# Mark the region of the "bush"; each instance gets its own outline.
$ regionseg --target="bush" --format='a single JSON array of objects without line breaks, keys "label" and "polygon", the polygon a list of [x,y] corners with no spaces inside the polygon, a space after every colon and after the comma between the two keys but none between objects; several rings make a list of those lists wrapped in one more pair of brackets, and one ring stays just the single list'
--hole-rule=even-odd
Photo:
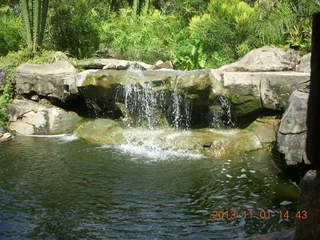
[{"label": "bush", "polygon": [[4,56],[4,55],[8,54],[9,51],[16,51],[20,49],[20,48],[24,43],[24,41],[22,31],[22,25],[20,16],[16,13],[14,13],[12,9],[8,6],[5,6],[0,8],[0,56]]},{"label": "bush", "polygon": [[110,20],[104,21],[101,25],[101,43],[100,48],[110,48],[121,54],[123,58],[131,60],[139,60],[153,63],[160,59],[165,60],[171,57],[170,51],[178,45],[177,39],[182,29],[180,19],[172,15],[163,15],[157,10],[153,10],[148,13],[142,14],[133,18],[131,9],[121,9],[118,16],[115,14],[111,16]]},{"label": "bush", "polygon": [[63,4],[63,0],[56,0],[49,14],[49,26],[48,30],[49,34],[49,48],[69,53],[72,56],[79,58],[84,58],[92,56],[99,47],[99,33],[93,10],[88,7],[84,1],[69,1],[68,4]]}]

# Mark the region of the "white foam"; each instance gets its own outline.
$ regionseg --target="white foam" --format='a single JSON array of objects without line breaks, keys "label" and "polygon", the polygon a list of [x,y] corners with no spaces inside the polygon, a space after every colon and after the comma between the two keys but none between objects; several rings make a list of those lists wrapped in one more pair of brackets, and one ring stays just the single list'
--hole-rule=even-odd
[{"label": "white foam", "polygon": [[144,161],[147,157],[147,161],[152,162],[164,160],[169,160],[173,158],[177,158],[196,159],[203,158],[203,155],[199,154],[194,154],[182,149],[178,150],[164,150],[159,148],[155,146],[148,146],[142,145],[142,146],[130,144],[124,144],[112,147],[107,145],[99,147],[97,148],[114,148],[126,153],[134,155],[138,157],[142,157]]},{"label": "white foam", "polygon": [[22,135],[24,136],[38,138],[59,138],[59,140],[63,140],[65,142],[70,142],[78,139],[79,138],[73,135],[62,134],[58,134],[56,135]]}]

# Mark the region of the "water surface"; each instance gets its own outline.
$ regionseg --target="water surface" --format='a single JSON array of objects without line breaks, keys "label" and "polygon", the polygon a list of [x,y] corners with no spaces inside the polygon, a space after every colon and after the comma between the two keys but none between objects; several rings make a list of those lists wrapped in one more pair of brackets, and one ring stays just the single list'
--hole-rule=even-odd
[{"label": "water surface", "polygon": [[[166,153],[165,157],[159,152],[151,154],[128,148],[118,148],[102,147],[88,144],[83,141],[64,137],[50,138],[16,137],[13,141],[0,145],[0,240],[19,239],[188,239],[231,239],[286,229],[293,226],[294,218],[282,219],[275,212],[280,209],[294,211],[296,203],[292,193],[281,189],[292,189],[288,180],[284,179],[272,163],[272,156],[264,151],[260,151],[239,155],[231,159],[211,159],[193,156]],[[236,210],[239,214],[238,218],[211,219],[214,210]],[[269,210],[273,213],[267,220],[259,218],[259,212]],[[244,209],[253,210],[253,217],[245,218],[241,215]]]}]

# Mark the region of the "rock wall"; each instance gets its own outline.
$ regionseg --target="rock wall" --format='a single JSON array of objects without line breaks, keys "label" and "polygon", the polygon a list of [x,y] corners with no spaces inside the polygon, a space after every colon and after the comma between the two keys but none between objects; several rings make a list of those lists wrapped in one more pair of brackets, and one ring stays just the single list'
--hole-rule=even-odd
[{"label": "rock wall", "polygon": [[[202,127],[210,127],[208,119],[221,117],[218,121],[227,116],[229,110],[233,118],[243,120],[256,111],[271,110],[278,114],[285,111],[282,119],[277,137],[279,151],[284,154],[287,164],[294,165],[302,162],[309,163],[305,156],[305,119],[307,92],[310,76],[310,54],[300,57],[293,51],[284,51],[280,49],[266,46],[252,51],[238,61],[215,70],[211,69],[206,70],[182,71],[160,68],[172,68],[171,64],[158,63],[155,67],[144,63],[112,59],[98,59],[80,63],[79,66],[88,70],[78,73],[70,63],[62,62],[41,65],[31,64],[25,64],[20,66],[14,75],[14,81],[17,94],[34,100],[45,99],[55,99],[61,102],[66,102],[70,97],[75,96],[83,99],[89,109],[99,116],[99,113],[103,113],[102,117],[109,117],[129,122],[125,94],[129,94],[131,90],[140,91],[148,89],[147,94],[151,93],[164,99],[163,110],[168,111],[173,111],[167,102],[176,93],[178,103],[182,98],[191,103],[192,107],[192,127],[202,122]],[[60,115],[68,119],[70,114],[52,107],[44,106],[35,102],[16,100],[13,105],[16,113],[10,115],[11,129],[27,134],[50,134],[60,132],[70,131],[72,127],[62,128],[68,125],[67,121],[63,123],[60,131],[53,129],[49,123],[50,116]],[[251,128],[262,143],[275,141],[275,133],[265,132],[269,125],[265,125],[264,120],[250,125],[251,120],[247,120]],[[225,101],[223,95],[231,104],[231,109],[226,109],[221,105],[221,101]],[[280,121],[275,118],[273,126],[276,130]],[[159,115],[157,119],[163,119],[163,115]],[[160,120],[167,126],[166,120]],[[22,105],[24,110],[20,110]]]}]

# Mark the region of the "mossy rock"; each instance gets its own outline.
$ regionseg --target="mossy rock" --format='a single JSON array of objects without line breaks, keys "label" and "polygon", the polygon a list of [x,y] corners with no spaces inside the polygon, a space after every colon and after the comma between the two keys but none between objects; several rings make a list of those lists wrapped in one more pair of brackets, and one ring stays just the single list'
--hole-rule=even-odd
[{"label": "mossy rock", "polygon": [[106,145],[119,145],[123,143],[124,143],[125,139],[123,134],[123,130],[117,122],[109,119],[95,119],[97,120],[93,120],[87,121],[83,123],[75,130],[74,134],[79,137],[89,142],[94,143]]}]

